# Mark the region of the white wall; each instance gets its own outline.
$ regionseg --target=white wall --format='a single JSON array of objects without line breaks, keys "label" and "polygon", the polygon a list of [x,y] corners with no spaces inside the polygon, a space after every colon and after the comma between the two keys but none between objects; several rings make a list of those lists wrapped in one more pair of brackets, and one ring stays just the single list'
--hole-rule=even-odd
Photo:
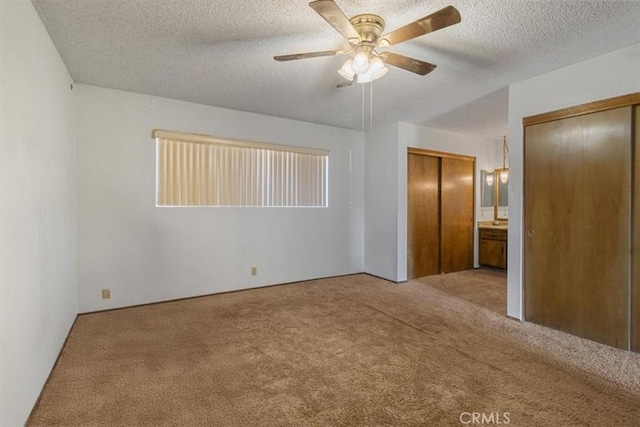
[{"label": "white wall", "polygon": [[397,168],[398,124],[393,124],[370,131],[366,134],[365,161],[365,271],[370,274],[397,282],[398,273],[397,252],[398,179]]},{"label": "white wall", "polygon": [[18,426],[24,424],[56,359],[76,315],[77,307],[75,228],[75,210],[71,79],[30,1],[4,1],[0,3],[1,26],[1,55],[2,83],[0,141],[0,311],[1,351],[0,426]]},{"label": "white wall", "polygon": [[640,91],[640,44],[619,50],[529,79],[511,85],[509,92],[509,133],[510,149],[509,162],[510,168],[508,266],[508,315],[519,319],[523,318],[522,290],[523,268],[522,224],[523,218],[522,190],[523,164],[523,135],[522,118],[568,107]]},{"label": "white wall", "polygon": [[[78,194],[78,259],[79,307],[83,312],[357,272],[363,271],[364,226],[363,221],[363,144],[360,132],[84,85],[77,85],[76,94]],[[155,128],[282,144],[330,149],[329,174],[329,208],[156,208],[155,203],[155,144],[150,135]],[[101,300],[101,288],[111,288],[111,300]],[[258,266],[258,276],[250,276],[251,266]]]},{"label": "white wall", "polygon": [[[397,282],[407,281],[407,147],[414,147],[472,156],[476,156],[476,179],[480,180],[480,169],[494,169],[500,166],[496,162],[496,141],[472,137],[456,133],[401,122],[371,131],[366,134],[365,168],[365,272]],[[476,220],[493,220],[493,209],[484,209],[480,207],[480,186],[476,184]],[[477,237],[476,235],[475,255],[477,261]]]}]

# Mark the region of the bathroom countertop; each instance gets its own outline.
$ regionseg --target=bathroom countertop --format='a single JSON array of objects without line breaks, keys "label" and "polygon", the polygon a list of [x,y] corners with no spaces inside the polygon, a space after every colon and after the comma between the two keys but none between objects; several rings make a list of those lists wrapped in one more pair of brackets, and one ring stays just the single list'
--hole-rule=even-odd
[{"label": "bathroom countertop", "polygon": [[491,221],[482,221],[478,222],[478,228],[489,229],[504,230],[508,230],[508,223],[504,222],[502,222],[498,225],[495,224]]}]

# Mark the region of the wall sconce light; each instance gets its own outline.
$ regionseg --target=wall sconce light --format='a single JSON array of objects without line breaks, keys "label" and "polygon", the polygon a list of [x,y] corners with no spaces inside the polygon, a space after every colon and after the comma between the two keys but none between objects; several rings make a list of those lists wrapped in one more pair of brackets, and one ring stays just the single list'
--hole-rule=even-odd
[{"label": "wall sconce light", "polygon": [[501,171],[500,174],[500,181],[504,184],[506,184],[508,181],[509,174],[508,171]]},{"label": "wall sconce light", "polygon": [[492,174],[487,174],[486,177],[486,182],[488,186],[492,186],[494,181],[494,175]]},{"label": "wall sconce light", "polygon": [[506,136],[503,136],[503,161],[502,170],[499,175],[500,181],[504,184],[508,183],[509,172],[506,168],[506,162],[507,154],[509,149],[508,145],[506,141]]}]

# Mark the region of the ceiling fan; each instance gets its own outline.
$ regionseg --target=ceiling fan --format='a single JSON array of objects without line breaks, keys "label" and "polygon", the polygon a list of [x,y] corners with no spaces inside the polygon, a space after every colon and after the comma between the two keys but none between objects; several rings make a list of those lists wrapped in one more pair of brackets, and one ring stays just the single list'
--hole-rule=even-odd
[{"label": "ceiling fan", "polygon": [[361,14],[348,19],[343,12],[333,0],[316,0],[308,4],[314,10],[343,36],[349,43],[350,47],[345,50],[335,50],[301,53],[288,55],[274,56],[275,61],[285,61],[328,56],[350,54],[349,58],[337,72],[349,82],[339,83],[338,87],[350,86],[354,83],[366,83],[382,77],[388,71],[385,64],[389,64],[420,75],[425,75],[434,70],[436,65],[391,52],[377,52],[376,48],[386,48],[458,23],[462,20],[457,9],[452,6],[448,6],[438,11],[381,36],[385,26],[385,20],[376,14]]}]

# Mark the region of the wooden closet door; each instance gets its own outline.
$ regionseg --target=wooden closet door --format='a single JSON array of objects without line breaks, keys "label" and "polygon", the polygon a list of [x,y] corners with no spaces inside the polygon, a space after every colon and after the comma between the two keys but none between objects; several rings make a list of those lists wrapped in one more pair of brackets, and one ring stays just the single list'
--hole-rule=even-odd
[{"label": "wooden closet door", "polygon": [[408,153],[408,206],[407,229],[408,252],[407,275],[409,279],[431,275],[439,273],[440,259],[440,210],[439,193],[440,159],[436,157]]},{"label": "wooden closet door", "polygon": [[618,109],[529,126],[525,130],[524,181],[524,239],[525,319],[620,348],[628,347],[628,312],[630,208],[630,148],[631,108]]},{"label": "wooden closet door", "polygon": [[441,272],[447,273],[465,270],[473,268],[474,206],[474,161],[444,157],[441,160],[441,251]]},{"label": "wooden closet door", "polygon": [[635,148],[634,187],[633,202],[633,247],[632,270],[633,274],[631,294],[631,350],[640,353],[640,106],[635,106]]},{"label": "wooden closet door", "polygon": [[583,186],[585,204],[583,214],[585,228],[589,241],[584,249],[585,255],[583,267],[585,284],[589,287],[583,288],[583,337],[628,350],[630,265],[631,247],[631,205],[632,107],[625,107],[584,116],[584,166],[585,170]]},{"label": "wooden closet door", "polygon": [[526,320],[575,334],[580,335],[581,314],[580,309],[582,293],[578,287],[582,279],[580,249],[585,243],[581,216],[582,194],[580,190],[582,178],[582,142],[581,117],[530,126],[525,129],[524,180],[524,214],[525,250],[524,269],[525,291],[525,316]]}]

